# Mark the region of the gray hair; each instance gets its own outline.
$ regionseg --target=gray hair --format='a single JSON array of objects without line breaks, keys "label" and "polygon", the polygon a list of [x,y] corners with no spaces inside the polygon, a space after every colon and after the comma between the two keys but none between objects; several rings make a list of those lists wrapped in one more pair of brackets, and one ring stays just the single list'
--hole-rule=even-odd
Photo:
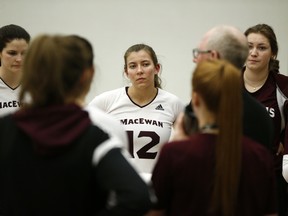
[{"label": "gray hair", "polygon": [[244,34],[239,30],[238,29],[231,26],[218,26],[210,30],[210,33],[207,39],[206,49],[212,50],[216,50],[219,54],[221,59],[224,59],[228,61],[241,70],[244,65],[248,56],[249,50],[247,40]]}]

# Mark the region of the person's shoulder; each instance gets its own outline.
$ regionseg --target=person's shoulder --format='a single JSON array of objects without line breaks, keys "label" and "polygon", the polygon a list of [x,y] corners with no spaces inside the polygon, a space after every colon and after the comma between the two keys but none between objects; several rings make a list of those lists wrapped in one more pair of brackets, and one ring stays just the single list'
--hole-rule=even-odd
[{"label": "person's shoulder", "polygon": [[110,90],[103,92],[97,96],[96,97],[100,96],[99,97],[103,96],[107,97],[105,96],[111,96],[116,95],[123,94],[124,91],[125,93],[125,87],[122,87],[118,88]]},{"label": "person's shoulder", "polygon": [[275,81],[277,85],[280,89],[283,94],[287,97],[288,97],[288,84],[287,86],[288,80],[288,76],[285,75],[280,73],[278,73],[274,75],[275,77]]},{"label": "person's shoulder", "polygon": [[121,141],[123,145],[122,147],[127,147],[128,143],[128,140],[127,135],[123,127],[120,122],[108,114],[98,108],[94,106],[87,106],[85,109],[88,113],[93,125],[95,125],[111,136],[117,136]]},{"label": "person's shoulder", "polygon": [[88,106],[98,107],[99,108],[104,111],[108,111],[107,110],[111,104],[113,104],[125,95],[125,87],[121,87],[123,88],[119,88],[103,92],[95,96],[88,104]]},{"label": "person's shoulder", "polygon": [[184,107],[184,104],[180,98],[176,95],[172,93],[162,89],[158,88],[158,95],[163,98],[167,99],[167,101],[171,101],[171,102],[183,104]]},{"label": "person's shoulder", "polygon": [[158,93],[159,95],[163,95],[169,97],[178,99],[180,98],[176,95],[166,90],[159,88],[158,89]]},{"label": "person's shoulder", "polygon": [[284,79],[282,80],[288,81],[288,76],[284,74],[280,73],[276,73],[278,74],[275,74],[275,78],[276,77],[280,79]]}]

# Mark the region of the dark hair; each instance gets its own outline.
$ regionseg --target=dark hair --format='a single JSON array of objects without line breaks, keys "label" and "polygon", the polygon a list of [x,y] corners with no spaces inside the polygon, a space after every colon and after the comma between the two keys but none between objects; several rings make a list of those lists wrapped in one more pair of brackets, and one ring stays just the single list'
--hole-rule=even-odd
[{"label": "dark hair", "polygon": [[221,215],[226,216],[236,215],[237,198],[239,185],[239,181],[241,170],[242,119],[242,78],[240,70],[226,60],[206,60],[198,63],[194,71],[192,81],[192,89],[202,97],[209,111],[215,114],[216,120],[215,124],[219,127],[219,132],[215,149],[215,165],[213,190],[211,208],[212,212],[219,212]]},{"label": "dark hair", "polygon": [[[7,25],[0,28],[0,51],[1,53],[6,46],[7,44],[8,43],[15,39],[24,39],[28,44],[30,41],[30,36],[28,32],[23,28],[17,25],[12,24],[8,25]],[[1,65],[1,60],[0,62],[0,67]]]},{"label": "dark hair", "polygon": [[[27,107],[41,107],[53,104],[64,104],[68,97],[76,97],[88,91],[90,86],[91,80],[87,83],[81,83],[80,78],[84,69],[93,68],[93,52],[91,44],[85,39],[79,36],[74,35],[66,36],[54,35],[56,36],[42,35],[35,38],[31,43],[26,54],[23,66],[23,75],[21,83],[20,102]],[[30,97],[31,101],[25,101],[27,95]]]},{"label": "dark hair", "polygon": [[7,25],[0,28],[0,52],[7,46],[5,45],[15,39],[24,39],[28,44],[30,41],[30,36],[28,32],[23,28],[17,25],[12,24],[8,25]]},{"label": "dark hair", "polygon": [[261,34],[268,39],[269,43],[271,48],[272,54],[274,57],[270,58],[269,67],[269,71],[277,72],[278,74],[279,70],[279,60],[277,60],[278,50],[278,45],[276,36],[272,27],[266,24],[258,24],[256,25],[251,27],[246,30],[244,34],[245,34],[246,38],[249,34],[253,33],[257,33]]},{"label": "dark hair", "polygon": [[[124,63],[125,61],[124,68],[125,73],[127,70],[127,59],[129,55],[133,52],[137,52],[143,50],[147,52],[150,56],[153,62],[154,66],[158,66],[157,65],[161,66],[158,61],[158,59],[154,50],[149,46],[145,44],[136,44],[128,48],[124,55]],[[159,74],[155,74],[154,79],[154,87],[161,88],[162,79],[157,75]]]}]

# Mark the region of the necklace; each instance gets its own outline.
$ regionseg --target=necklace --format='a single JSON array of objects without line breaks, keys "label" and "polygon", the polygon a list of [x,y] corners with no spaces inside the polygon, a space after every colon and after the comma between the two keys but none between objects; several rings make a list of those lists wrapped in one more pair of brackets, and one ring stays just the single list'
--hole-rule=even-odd
[{"label": "necklace", "polygon": [[259,88],[257,87],[250,86],[249,84],[248,84],[253,90],[254,91],[255,91]]},{"label": "necklace", "polygon": [[265,83],[267,79],[268,75],[267,73],[267,77],[266,75],[265,79],[261,80],[258,84],[258,85],[255,86],[255,85],[250,84],[250,80],[248,80],[244,72],[244,83],[247,90],[251,92],[254,92],[262,87]]},{"label": "necklace", "polygon": [[258,86],[253,86],[249,84],[246,82],[245,81],[245,85],[248,91],[250,88],[250,90],[255,91],[261,88],[264,84],[264,83]]}]

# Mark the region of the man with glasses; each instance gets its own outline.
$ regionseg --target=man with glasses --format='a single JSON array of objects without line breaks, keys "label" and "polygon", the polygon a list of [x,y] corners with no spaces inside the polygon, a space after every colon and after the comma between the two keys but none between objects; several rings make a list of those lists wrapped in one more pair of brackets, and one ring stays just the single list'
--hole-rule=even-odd
[{"label": "man with glasses", "polygon": [[[216,26],[210,30],[204,35],[197,48],[193,49],[193,62],[197,64],[197,63],[207,59],[225,59],[241,70],[245,63],[248,55],[248,48],[247,39],[241,31],[232,26]],[[273,124],[264,106],[263,106],[248,94],[243,87],[243,134],[265,146],[271,151],[271,147],[273,138]],[[187,136],[184,131],[189,129],[185,129],[180,125],[185,125],[184,116],[180,115],[176,123],[173,138],[174,140],[186,138]],[[187,111],[193,112],[190,103],[186,108],[186,113]]]},{"label": "man with glasses", "polygon": [[210,53],[213,51],[211,50],[201,50],[197,48],[196,48],[192,50],[194,59],[197,59],[200,54],[203,54]]}]

